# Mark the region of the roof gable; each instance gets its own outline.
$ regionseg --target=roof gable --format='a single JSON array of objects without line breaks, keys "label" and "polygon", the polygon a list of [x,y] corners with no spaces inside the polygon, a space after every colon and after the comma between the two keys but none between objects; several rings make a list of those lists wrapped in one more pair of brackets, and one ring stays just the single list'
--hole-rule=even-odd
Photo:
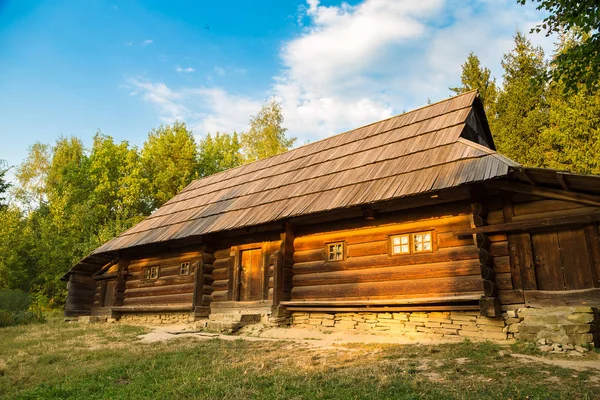
[{"label": "roof gable", "polygon": [[438,190],[507,175],[509,166],[518,165],[495,152],[485,117],[477,107],[481,104],[475,91],[465,94],[310,144],[285,153],[219,173],[193,182],[146,219],[96,250],[95,254],[137,246],[251,226],[308,214],[366,204]]}]

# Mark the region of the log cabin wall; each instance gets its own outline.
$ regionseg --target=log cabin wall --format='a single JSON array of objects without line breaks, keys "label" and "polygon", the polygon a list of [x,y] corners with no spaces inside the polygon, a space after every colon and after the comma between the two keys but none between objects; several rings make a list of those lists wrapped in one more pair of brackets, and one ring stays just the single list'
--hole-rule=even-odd
[{"label": "log cabin wall", "polygon": [[[291,301],[357,301],[440,298],[442,302],[460,296],[471,296],[475,299],[483,294],[480,266],[480,251],[471,237],[460,238],[453,234],[454,230],[470,227],[470,202],[454,203],[401,211],[378,216],[373,220],[357,219],[298,228],[295,232],[293,262],[293,288],[291,292]],[[413,254],[390,255],[390,235],[411,234],[421,232],[432,232],[432,251]],[[499,258],[495,265],[498,270],[499,284],[502,289],[512,289],[506,263],[507,245],[505,236],[496,236],[491,247],[491,253]],[[331,261],[327,260],[326,245],[337,242],[343,242],[346,250],[342,261]]]},{"label": "log cabin wall", "polygon": [[96,287],[96,283],[91,276],[82,274],[76,274],[74,273],[69,276],[67,287],[68,294],[65,306],[65,318],[91,315]]},{"label": "log cabin wall", "polygon": [[[168,305],[188,305],[192,307],[194,292],[195,269],[202,260],[204,253],[200,251],[165,254],[153,257],[135,259],[130,261],[126,283],[126,288],[124,293],[123,306]],[[144,279],[144,271],[154,267],[158,267],[157,278]],[[189,263],[188,273],[181,274],[181,263]]]},{"label": "log cabin wall", "polygon": [[[536,221],[547,220],[558,217],[584,215],[598,211],[598,207],[591,207],[579,203],[505,192],[488,200],[494,210],[489,212],[487,224],[500,226],[518,222],[532,222],[531,228],[493,234],[497,236],[504,235],[507,239],[508,263],[513,291],[504,293],[503,304],[524,303],[535,305],[542,298],[550,300],[551,294],[557,298],[569,297],[572,304],[578,304],[577,296],[587,305],[600,300],[596,289],[600,287],[600,236],[597,222],[559,227],[555,227],[551,224],[537,226]],[[498,199],[502,199],[502,210],[497,207]],[[559,301],[556,305],[570,305]],[[591,293],[596,293],[594,298],[590,298]],[[502,265],[507,264],[503,258]]]}]

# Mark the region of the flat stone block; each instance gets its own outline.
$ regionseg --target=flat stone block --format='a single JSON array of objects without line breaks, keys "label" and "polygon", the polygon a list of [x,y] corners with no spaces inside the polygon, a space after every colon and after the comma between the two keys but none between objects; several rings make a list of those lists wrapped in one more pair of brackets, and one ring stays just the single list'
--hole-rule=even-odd
[{"label": "flat stone block", "polygon": [[574,325],[563,325],[562,327],[567,335],[576,334],[580,334],[589,333],[593,331],[593,326],[588,324],[578,324]]},{"label": "flat stone block", "polygon": [[321,325],[327,327],[331,327],[335,326],[335,321],[328,319],[324,319],[326,320],[323,320]]},{"label": "flat stone block", "polygon": [[441,327],[441,323],[425,322],[425,327],[433,328],[437,328]]},{"label": "flat stone block", "polygon": [[475,331],[471,331],[459,330],[458,333],[459,336],[470,337],[476,337],[480,338],[483,337],[483,333],[478,331],[476,333]]},{"label": "flat stone block", "polygon": [[501,327],[505,326],[505,321],[502,319],[495,319],[483,317],[478,317],[476,321],[477,325],[482,325],[501,326]]},{"label": "flat stone block", "polygon": [[575,345],[587,345],[593,343],[593,336],[590,332],[585,334],[574,334],[569,336],[570,342],[571,343]]},{"label": "flat stone block", "polygon": [[567,320],[570,322],[577,324],[588,324],[594,321],[594,314],[590,313],[576,313],[567,316]]},{"label": "flat stone block", "polygon": [[484,338],[495,340],[506,340],[507,338],[507,334],[505,333],[499,332],[485,332],[483,335]]}]

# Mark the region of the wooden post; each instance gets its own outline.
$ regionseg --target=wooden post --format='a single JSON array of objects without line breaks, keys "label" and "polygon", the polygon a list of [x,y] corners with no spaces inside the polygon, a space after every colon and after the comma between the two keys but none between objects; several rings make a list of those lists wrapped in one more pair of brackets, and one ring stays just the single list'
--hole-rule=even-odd
[{"label": "wooden post", "polygon": [[284,297],[284,274],[283,267],[284,269],[283,256],[281,251],[276,251],[270,256],[269,263],[273,268],[273,307],[277,307],[281,301],[285,300]]},{"label": "wooden post", "polygon": [[[480,270],[483,283],[484,296],[480,301],[480,315],[488,317],[499,317],[501,312],[497,286],[495,280],[495,274],[493,268],[493,258],[489,251],[490,245],[490,241],[486,234],[482,233],[476,233],[472,235],[475,244],[479,249]],[[481,202],[473,202],[471,206],[472,213],[470,217],[470,223],[472,229],[486,224],[487,211]]]}]

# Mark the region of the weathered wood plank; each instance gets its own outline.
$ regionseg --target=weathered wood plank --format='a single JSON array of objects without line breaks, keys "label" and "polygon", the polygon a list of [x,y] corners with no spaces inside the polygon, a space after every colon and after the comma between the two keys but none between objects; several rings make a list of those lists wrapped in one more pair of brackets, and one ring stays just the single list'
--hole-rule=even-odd
[{"label": "weathered wood plank", "polygon": [[525,301],[528,305],[538,307],[549,307],[572,306],[583,305],[593,307],[600,307],[600,288],[596,288],[592,289],[577,290],[565,291],[525,291]]},{"label": "weathered wood plank", "polygon": [[534,257],[534,262],[538,289],[554,291],[559,290],[565,290],[558,236],[556,232],[546,232],[542,233],[535,233],[531,235],[532,246]]},{"label": "weathered wood plank", "polygon": [[508,236],[508,240],[510,264],[513,287],[517,289],[533,290],[537,289],[537,285],[533,259],[533,255],[531,245],[531,236],[527,233],[521,233],[519,234],[513,234]]},{"label": "weathered wood plank", "polygon": [[292,290],[292,299],[314,299],[323,298],[356,297],[367,299],[373,296],[393,296],[411,294],[422,294],[433,293],[437,294],[446,293],[451,293],[470,292],[482,290],[482,283],[481,276],[472,276],[394,281],[351,283],[294,287]]},{"label": "weathered wood plank", "polygon": [[311,274],[294,275],[293,280],[294,286],[328,285],[334,283],[351,283],[372,282],[400,280],[425,279],[443,277],[478,275],[480,271],[478,259],[451,262],[446,262],[434,264],[423,264],[412,266],[371,268],[330,272],[323,272]]},{"label": "weathered wood plank", "polygon": [[594,286],[600,288],[600,236],[599,227],[596,225],[589,225],[584,228],[585,236],[591,263],[594,283]]},{"label": "weathered wood plank", "polygon": [[323,272],[329,272],[356,269],[398,266],[452,261],[456,261],[472,259],[479,259],[480,252],[478,248],[474,246],[463,246],[443,249],[439,249],[439,251],[430,253],[417,254],[394,256],[383,255],[377,256],[357,257],[351,258],[341,261],[331,262],[323,260],[299,263],[294,264],[293,270],[295,275],[300,274]]},{"label": "weathered wood plank", "polygon": [[562,269],[566,290],[572,290],[585,289],[594,287],[594,279],[592,273],[590,260],[584,234],[583,229],[571,229],[567,230],[558,230],[558,240],[560,247]]}]

